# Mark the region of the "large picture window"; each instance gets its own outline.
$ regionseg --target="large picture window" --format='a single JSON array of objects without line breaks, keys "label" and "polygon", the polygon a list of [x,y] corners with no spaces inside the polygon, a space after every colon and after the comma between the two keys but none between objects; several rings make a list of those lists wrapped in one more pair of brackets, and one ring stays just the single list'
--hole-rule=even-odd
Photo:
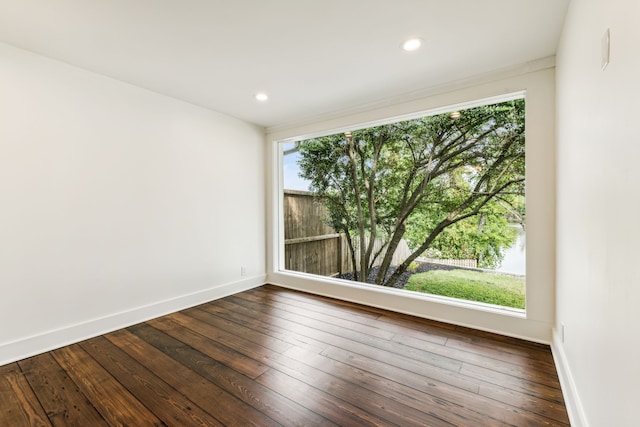
[{"label": "large picture window", "polygon": [[281,255],[285,270],[308,273],[428,294],[521,310],[525,310],[525,98],[514,96],[499,103],[482,104],[366,127],[356,127],[331,134],[281,143],[284,251]]}]

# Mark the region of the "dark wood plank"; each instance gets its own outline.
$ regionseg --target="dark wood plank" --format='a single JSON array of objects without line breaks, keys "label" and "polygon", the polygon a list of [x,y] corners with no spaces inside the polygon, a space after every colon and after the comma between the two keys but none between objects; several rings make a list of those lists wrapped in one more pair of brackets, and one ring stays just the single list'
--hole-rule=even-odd
[{"label": "dark wood plank", "polygon": [[[430,375],[426,378],[422,377],[429,370],[420,369],[413,373],[405,371],[408,369],[411,370],[414,366],[396,369],[394,371],[392,366],[388,363],[382,363],[370,359],[369,364],[373,363],[379,366],[380,371],[388,372],[393,369],[393,377],[398,379],[404,384],[414,384],[417,389],[421,388],[424,389],[426,384],[434,385],[434,377],[439,378],[435,375]],[[480,401],[473,407],[488,417],[489,415],[483,412],[485,408],[491,409],[491,402],[486,399],[476,399]],[[538,422],[544,422],[544,419],[537,419],[523,412],[522,414],[514,413],[515,417],[514,420],[520,422],[524,419],[531,418],[529,421],[534,424]],[[450,398],[451,402],[459,401],[470,398],[470,396],[463,396],[458,393],[453,393]],[[469,390],[479,391],[479,382],[470,382],[466,388]],[[365,369],[367,364],[362,357],[355,365]],[[237,317],[241,307],[237,306],[230,306],[230,311],[233,311]],[[291,329],[299,332],[300,328],[298,324],[291,323]],[[435,394],[439,394],[442,389],[447,385],[438,383],[438,388]],[[511,410],[502,404],[502,409],[506,412]],[[349,358],[353,359],[353,353],[347,352]],[[452,382],[449,378],[445,382]],[[253,313],[258,313],[254,309]],[[282,326],[282,321],[278,323]],[[331,354],[331,350],[327,353]],[[458,387],[461,384],[457,383]]]},{"label": "dark wood plank", "polygon": [[[392,393],[399,385],[390,380],[380,384],[383,388],[366,387],[362,380],[348,375],[352,373],[340,366],[334,365],[337,369],[329,370],[320,369],[313,361],[317,362],[312,353],[291,353],[293,357],[279,357],[271,361],[275,371],[269,371],[274,375],[293,378],[318,388],[337,399],[360,408],[365,407],[367,411],[378,418],[394,425],[405,426],[447,426],[452,424],[446,420],[451,418],[446,410],[441,410],[435,405],[430,405],[429,399],[417,408],[406,400],[406,396],[402,399],[398,399],[399,395]],[[460,416],[454,416],[459,422]]]},{"label": "dark wood plank", "polygon": [[106,338],[124,351],[130,356],[142,363],[159,377],[226,425],[239,425],[249,427],[272,427],[281,426],[251,406],[236,398],[202,376],[175,360],[137,336],[126,330],[121,330],[106,335]]},{"label": "dark wood plank", "polygon": [[[483,333],[481,337],[469,337],[458,332],[446,331],[448,337],[440,342],[433,339],[433,335],[421,332],[406,335],[407,327],[402,331],[398,331],[393,338],[393,342],[406,346],[444,356],[452,357],[457,360],[482,365],[491,364],[493,369],[514,376],[524,375],[530,378],[535,377],[540,382],[559,388],[559,381],[551,358],[549,349],[539,344],[535,344],[532,351],[529,346],[517,347],[518,340],[510,338],[504,343],[500,340],[495,341],[495,334]],[[339,323],[334,321],[333,323],[347,330],[355,330],[350,322]],[[388,325],[387,318],[368,321],[374,325],[379,324]],[[269,303],[273,306],[296,313],[301,313],[294,309],[289,309],[279,304]],[[255,297],[244,295],[243,297],[255,302]],[[403,350],[404,354],[411,354]],[[445,346],[435,344],[445,344]],[[312,317],[316,316],[306,314]]]},{"label": "dark wood plank", "polygon": [[381,314],[374,309],[359,305],[347,302],[339,302],[331,299],[313,296],[297,291],[281,288],[275,292],[268,286],[253,289],[243,294],[271,301],[278,301],[307,310],[323,313],[343,319],[366,324],[372,320],[378,319]]},{"label": "dark wood plank", "polygon": [[[449,370],[394,353],[389,352],[374,348],[312,328],[305,327],[293,321],[285,319],[279,319],[272,321],[279,326],[269,326],[273,328],[281,328],[287,334],[297,337],[303,347],[313,346],[317,349],[334,348],[346,351],[354,355],[362,355],[387,366],[393,366],[405,369],[412,373],[454,385],[468,390],[478,390],[479,382],[471,378],[467,379],[457,374],[455,370]],[[252,310],[256,313],[260,313],[260,308]]]},{"label": "dark wood plank", "polygon": [[480,395],[485,396],[491,399],[543,416],[555,421],[569,425],[569,420],[565,405],[530,394],[517,392],[506,388],[495,385],[482,384],[479,391]]},{"label": "dark wood plank", "polygon": [[[379,364],[382,370],[393,373],[387,378],[396,378],[402,385],[392,384],[385,378],[375,376],[366,371],[367,364],[358,365],[361,369],[347,365],[337,368],[338,362],[326,357],[327,364],[323,365],[309,353],[305,351],[304,356],[295,357],[298,361],[321,367],[324,372],[332,374],[339,372],[339,377],[354,378],[357,384],[371,391],[381,393],[392,399],[411,404],[417,402],[416,409],[424,410],[430,400],[435,403],[437,409],[430,408],[429,411],[446,419],[453,417],[455,421],[460,422],[457,414],[452,414],[447,405],[451,403],[444,401],[438,397],[429,396],[417,391],[423,384],[429,384],[435,388],[433,379],[379,362],[369,359],[369,363]],[[221,316],[228,314],[241,324],[262,330],[266,333],[275,333],[294,337],[296,332],[283,330],[268,325],[267,317],[259,312],[250,310],[226,301],[217,301],[203,307],[204,310],[211,311]],[[301,337],[297,339],[298,346],[283,354],[293,355],[292,351],[302,350],[302,348],[311,348],[318,352],[325,348],[333,348],[324,343],[312,340],[307,337]],[[476,394],[480,388],[477,382],[460,381],[455,384]],[[465,410],[461,409],[462,415],[474,420],[477,415],[465,414]],[[408,388],[405,384],[417,384],[415,389]],[[405,401],[407,395],[414,396],[413,400]],[[295,324],[291,324],[292,330],[299,327]],[[439,408],[445,409],[443,414],[438,412]],[[461,395],[455,395],[453,399],[459,399]],[[286,366],[293,364],[287,360]],[[269,364],[269,359],[264,361]],[[442,388],[442,383],[437,385]],[[497,420],[497,425],[502,425]],[[283,369],[275,365],[277,369]],[[425,373],[417,370],[421,374]],[[420,397],[415,397],[416,393]]]},{"label": "dark wood plank", "polygon": [[162,425],[203,426],[207,425],[270,426],[315,425],[324,426],[550,426],[567,427],[569,422],[552,356],[548,346],[360,305],[267,285],[208,303],[0,368],[0,425]]},{"label": "dark wood plank", "polygon": [[[484,413],[479,413],[465,408],[451,399],[446,401],[445,396],[438,394],[428,394],[429,388],[424,386],[428,383],[435,391],[435,387],[442,387],[442,384],[435,384],[426,378],[415,375],[407,375],[407,371],[394,370],[396,374],[400,371],[401,376],[389,375],[384,377],[368,371],[366,364],[355,366],[327,357],[324,353],[316,353],[312,350],[308,351],[299,348],[295,348],[285,353],[298,363],[307,365],[306,369],[298,369],[303,372],[310,369],[318,370],[324,373],[344,378],[365,392],[365,396],[373,394],[379,394],[392,401],[399,402],[412,409],[402,411],[411,414],[418,414],[417,421],[423,421],[427,414],[455,425],[465,425],[480,424],[488,426],[501,426],[505,424],[488,416]],[[413,388],[397,381],[405,379],[405,375],[412,378],[414,384],[419,384],[419,388]],[[473,396],[474,392],[467,392],[469,397]],[[381,371],[385,369],[385,365],[380,367]]]},{"label": "dark wood plank", "polygon": [[531,354],[537,354],[552,361],[553,359],[549,350],[549,345],[497,334],[492,332],[482,331],[461,326],[455,326],[455,330],[461,333],[461,335],[470,339],[485,343],[490,346],[492,342],[498,341],[499,345],[506,344],[510,344],[520,348],[525,348],[537,352]]},{"label": "dark wood plank", "polygon": [[[332,395],[336,399],[342,400],[341,407],[348,406],[347,402],[357,407],[366,401],[368,406],[368,410],[377,416],[390,422],[402,425],[422,425],[426,422],[434,426],[449,424],[425,412],[416,411],[398,402],[394,399],[389,399],[382,395],[364,390],[359,386],[344,380],[340,376],[330,375],[289,358],[283,357],[281,353],[264,348],[258,353],[253,353],[256,357],[275,369],[260,376],[257,381],[266,385],[280,384],[286,379],[293,383],[293,378],[298,380]],[[202,312],[193,314],[198,315],[203,325],[213,318],[210,314]],[[269,338],[254,333],[252,339],[261,342]],[[332,412],[321,412],[321,415],[331,418]],[[239,339],[241,340],[247,331],[239,331]],[[288,394],[283,388],[277,391],[282,394]],[[264,384],[265,378],[270,378],[272,382]],[[357,412],[353,407],[347,412],[352,413]],[[298,383],[298,388],[305,387]],[[318,404],[313,405],[316,409]],[[235,325],[236,330],[239,325]]]},{"label": "dark wood plank", "polygon": [[186,366],[244,402],[252,406],[270,418],[284,425],[310,425],[325,426],[336,425],[313,411],[300,405],[299,404],[276,393],[247,377],[218,362],[192,347],[154,328],[144,325],[139,325],[129,328],[129,330],[174,359]]},{"label": "dark wood plank", "polygon": [[[284,357],[280,352],[264,348],[253,351],[254,357],[275,368],[258,377],[258,382],[270,388],[280,386],[288,380],[291,388],[304,389],[308,400],[310,394],[314,394],[318,400],[312,406],[317,409],[328,398],[323,398],[325,392],[342,401],[340,405],[344,408],[353,405],[347,412],[351,414],[356,414],[358,405],[366,401],[368,406],[368,410],[378,417],[392,423],[402,425],[422,425],[426,422],[431,426],[446,425],[450,424],[428,413],[419,411],[400,403],[395,399],[390,399],[380,394],[365,390],[361,387],[334,375],[329,375],[290,358]],[[184,327],[197,327],[201,333],[205,334],[209,332],[205,325],[212,324],[217,324],[224,327],[231,327],[239,333],[236,339],[228,344],[239,351],[247,347],[241,340],[264,342],[268,337],[256,331],[246,330],[238,330],[239,324],[220,324],[217,317],[203,311],[186,311],[200,320],[200,322],[186,322]],[[332,407],[324,407],[320,414],[331,419],[335,414]],[[291,390],[281,386],[276,392],[296,399],[296,395],[291,395]],[[311,389],[307,386],[318,388],[323,392]],[[346,420],[339,421],[345,424]]]},{"label": "dark wood plank", "polygon": [[393,339],[394,342],[398,342],[408,346],[426,350],[436,354],[446,355],[460,361],[480,366],[491,366],[492,370],[513,376],[530,379],[534,375],[540,382],[557,387],[559,387],[559,383],[555,369],[552,370],[548,367],[540,367],[524,358],[519,361],[504,362],[505,361],[491,357],[491,354],[485,354],[480,352],[460,350],[452,346],[437,345],[430,342],[408,336],[397,334]]},{"label": "dark wood plank", "polygon": [[278,293],[272,293],[264,296],[268,301],[276,301],[306,312],[315,312],[323,314],[352,322],[351,324],[358,324],[365,325],[370,328],[374,328],[378,329],[387,335],[391,335],[399,333],[413,336],[439,344],[444,344],[447,340],[448,336],[442,334],[447,330],[437,327],[433,327],[429,330],[425,329],[419,330],[409,329],[405,326],[401,326],[382,320],[383,315],[379,315],[374,319],[361,316],[350,313],[345,307],[334,307],[334,309],[329,309],[325,307],[307,303],[295,298],[288,298]]},{"label": "dark wood plank", "polygon": [[[177,314],[148,322],[149,324],[171,336],[189,344],[213,359],[251,378],[255,378],[267,370],[266,366],[254,358],[246,356],[253,351],[259,352],[260,347],[248,344],[241,349],[242,353],[227,345],[234,342],[246,343],[238,337],[231,334],[226,334],[187,316]],[[212,332],[216,338],[207,337],[206,332]]]},{"label": "dark wood plank", "polygon": [[272,324],[274,323],[267,314],[256,312],[247,308],[224,299],[197,307],[200,309],[220,317],[223,317],[239,325],[252,330],[257,331],[290,344],[294,347],[300,345],[308,345],[311,341],[299,335],[290,333],[284,329]]},{"label": "dark wood plank", "polygon": [[486,383],[491,384],[527,394],[540,397],[546,400],[560,404],[564,404],[564,402],[561,389],[551,385],[546,385],[532,379],[538,379],[535,377],[529,379],[525,378],[520,378],[498,372],[490,368],[469,364],[465,363],[461,369],[461,373],[467,376],[481,380]]},{"label": "dark wood plank", "polygon": [[433,396],[444,401],[457,404],[470,411],[480,414],[489,420],[515,426],[527,425],[534,426],[546,425],[565,426],[563,422],[556,422],[535,411],[528,411],[518,407],[488,398],[476,392],[472,392],[451,385],[447,383],[424,377],[403,369],[391,366],[344,350],[332,348],[324,351],[322,355],[362,371],[367,371],[377,376],[404,384],[407,388],[417,390]]},{"label": "dark wood plank", "polygon": [[191,425],[221,427],[222,423],[152,373],[141,364],[130,357],[123,351],[114,345],[104,337],[98,337],[79,344],[82,348],[100,364],[146,407],[150,410],[167,425]]},{"label": "dark wood plank", "polygon": [[20,369],[16,363],[11,364],[0,367],[0,425],[16,427],[29,426],[43,427],[52,425],[48,419],[45,412]]},{"label": "dark wood plank", "polygon": [[53,425],[60,426],[73,426],[90,425],[103,426],[107,424],[87,397],[79,390],[78,386],[67,374],[53,358],[51,354],[47,353],[18,362],[21,368],[47,414]]},{"label": "dark wood plank", "polygon": [[[492,364],[494,369],[512,375],[517,375],[524,371],[530,377],[533,371],[541,382],[560,387],[554,365],[549,365],[548,360],[541,360],[543,355],[549,355],[550,353],[547,346],[545,354],[543,345],[536,344],[533,351],[527,346],[523,349],[512,343],[522,341],[511,339],[499,346],[494,343],[495,334],[484,333],[484,339],[469,338],[459,333],[447,331],[448,338],[419,331],[411,334],[412,329],[396,327],[393,341],[397,343],[444,356],[453,356],[457,360],[480,364]],[[275,298],[267,298],[270,304],[283,310],[326,321],[330,317],[302,311],[293,307],[287,307],[284,303],[273,302]],[[351,330],[363,332],[363,330],[353,326],[353,322],[348,323],[328,320],[328,322]],[[388,328],[389,323],[378,320],[367,320],[371,324],[380,324],[384,328]],[[256,297],[248,297],[252,301],[257,302]],[[446,347],[433,344],[446,344]],[[526,363],[526,368],[521,367]],[[465,351],[456,351],[460,349]],[[405,334],[409,331],[409,335]]]},{"label": "dark wood plank", "polygon": [[[288,315],[276,310],[274,311],[267,301],[266,304],[268,308],[261,308],[256,305],[250,305],[258,302],[254,297],[243,295],[243,302],[238,299],[230,298],[227,299],[234,301],[239,304],[243,304],[248,305],[252,308],[254,312],[258,312],[262,310],[267,311],[273,315],[286,318]],[[538,423],[545,423],[549,421],[544,416],[538,420],[533,414],[528,414],[526,410],[516,415],[517,415],[516,421],[521,422],[524,420],[534,425]],[[446,383],[451,383],[453,380],[444,378],[440,375],[434,375],[432,370],[430,371],[431,367],[427,367],[427,369],[421,369],[413,373],[420,374],[424,374],[426,370],[428,379],[424,379],[424,381],[434,380],[435,379],[442,380]],[[374,357],[380,361],[384,362],[385,369],[388,369],[389,365],[393,365],[396,361],[382,358],[383,353],[378,352]],[[529,396],[522,396],[516,393],[498,393],[496,392],[493,397],[500,396],[505,400],[504,396],[516,395],[518,397],[518,401],[525,401]],[[492,406],[487,404],[491,402],[486,399],[481,399],[481,402],[474,408],[481,410],[486,407],[489,408]],[[290,322],[291,330],[301,332],[300,322],[294,322]],[[396,365],[402,369],[411,370],[415,368],[415,360],[412,366]],[[549,402],[541,401],[541,404],[547,407],[553,407],[554,405],[553,401]],[[463,353],[468,357],[479,357],[479,355],[472,353]],[[337,341],[335,337],[326,340],[327,344]],[[474,388],[478,386],[484,382],[477,382],[472,383]],[[561,416],[558,416],[560,423],[559,425],[562,425],[562,420],[567,420]],[[349,348],[350,355],[359,351]],[[441,345],[442,351],[446,353],[447,348]],[[310,332],[306,330],[307,335],[313,335],[315,331]],[[506,411],[510,410],[503,405],[502,408]],[[343,343],[343,346],[349,347],[351,345]],[[282,320],[277,324],[282,325]],[[489,363],[493,362],[493,360],[489,359]],[[543,414],[549,412],[543,410]],[[472,376],[469,380],[474,380]],[[455,397],[459,399],[460,395]],[[510,403],[509,401],[501,403]],[[525,369],[530,370],[527,366]],[[530,371],[527,375],[531,375]],[[515,399],[510,400],[514,401]]]},{"label": "dark wood plank", "polygon": [[302,292],[279,287],[272,285],[266,285],[261,287],[253,289],[243,294],[249,295],[253,293],[265,295],[265,293],[273,294],[274,290],[281,296],[295,299],[298,301],[307,303],[322,307],[323,309],[331,311],[339,311],[343,309],[350,314],[355,314],[361,317],[371,319],[376,319],[385,311],[372,307],[334,299],[317,295],[312,295]]},{"label": "dark wood plank", "polygon": [[553,361],[543,356],[541,351],[535,351],[507,343],[498,346],[489,340],[480,341],[469,337],[462,337],[458,338],[449,338],[445,346],[466,351],[466,352],[480,354],[498,360],[517,364],[521,364],[525,363],[542,371],[555,371]]},{"label": "dark wood plank", "polygon": [[326,324],[321,321],[293,314],[275,307],[268,303],[260,304],[244,295],[230,297],[228,299],[248,307],[256,311],[266,312],[277,318],[281,323],[285,322],[294,330],[303,331],[310,336],[331,345],[337,346],[364,355],[377,354],[382,359],[393,362],[410,364],[414,362],[421,363],[432,368],[438,368],[458,373],[463,363],[452,358],[420,350],[401,344],[377,338],[341,327]]},{"label": "dark wood plank", "polygon": [[305,348],[314,347],[319,352],[325,349],[331,348],[342,351],[343,349],[351,355],[362,355],[382,365],[389,367],[397,367],[407,371],[412,377],[419,376],[453,385],[460,388],[477,392],[479,388],[480,381],[470,378],[466,378],[453,371],[445,369],[398,355],[361,345],[314,329],[304,327],[297,323],[284,319],[274,319],[268,313],[268,308],[263,313],[258,309],[252,309],[239,305],[232,304],[229,309],[239,316],[243,313],[247,316],[254,316],[262,324],[266,334],[275,333],[289,336],[298,341],[298,346]]},{"label": "dark wood plank", "polygon": [[379,419],[368,412],[352,405],[302,381],[296,379],[277,370],[273,369],[266,372],[257,379],[259,383],[272,390],[313,410],[324,417],[343,427],[350,426],[356,427],[365,426],[382,426],[389,425],[388,421]]},{"label": "dark wood plank", "polygon": [[297,304],[301,303],[306,304],[306,308],[313,310],[312,306],[316,306],[315,310],[321,310],[329,312],[339,317],[346,316],[352,316],[353,313],[358,313],[361,318],[365,318],[371,320],[382,320],[388,317],[390,321],[376,322],[381,325],[385,325],[385,329],[389,329],[388,325],[398,322],[403,327],[414,328],[421,331],[430,331],[437,335],[442,333],[455,332],[459,327],[454,325],[399,313],[391,312],[387,310],[346,301],[342,301],[327,297],[309,294],[304,292],[283,288],[273,285],[266,285],[241,294],[248,295],[252,293],[259,293],[270,298],[276,298],[280,300],[288,299],[293,301]]},{"label": "dark wood plank", "polygon": [[[267,298],[270,306],[290,313],[316,320],[325,324],[335,326],[341,328],[347,328],[352,331],[356,331],[382,339],[389,340],[395,335],[395,332],[389,331],[382,328],[376,327],[376,323],[370,320],[362,322],[351,319],[345,319],[333,315],[325,309],[319,310],[310,310],[304,307],[297,307],[295,300],[293,303],[289,301],[283,302],[275,298]],[[252,301],[258,301],[261,299],[257,298]]]},{"label": "dark wood plank", "polygon": [[81,392],[89,399],[100,414],[110,425],[161,426],[166,425],[151,412],[134,396],[78,345],[74,344],[51,352],[54,358],[76,384]]},{"label": "dark wood plank", "polygon": [[[208,315],[200,310],[192,309],[171,316],[180,322],[191,321],[185,315],[197,319],[196,324],[206,328],[202,331],[208,335],[212,333],[218,334],[215,340],[229,340],[238,333],[237,329],[238,325],[231,321],[220,317]],[[279,353],[286,351],[293,346],[285,341],[273,338],[267,340],[262,333],[246,328],[242,332],[242,339],[251,342]]]}]

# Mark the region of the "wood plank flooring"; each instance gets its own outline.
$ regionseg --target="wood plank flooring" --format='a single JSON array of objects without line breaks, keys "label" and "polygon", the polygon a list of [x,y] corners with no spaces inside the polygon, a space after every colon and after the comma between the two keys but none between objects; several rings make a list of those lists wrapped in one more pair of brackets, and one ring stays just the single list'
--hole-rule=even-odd
[{"label": "wood plank flooring", "polygon": [[569,426],[569,422],[550,350],[546,346],[302,293],[268,285],[0,367],[0,426],[456,426]]}]

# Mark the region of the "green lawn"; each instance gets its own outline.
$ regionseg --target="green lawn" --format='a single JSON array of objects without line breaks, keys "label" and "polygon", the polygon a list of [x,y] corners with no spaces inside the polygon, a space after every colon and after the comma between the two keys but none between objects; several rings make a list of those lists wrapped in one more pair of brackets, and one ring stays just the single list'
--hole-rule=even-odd
[{"label": "green lawn", "polygon": [[498,274],[463,270],[435,270],[424,273],[413,274],[409,279],[405,289],[425,293],[510,307],[521,309],[525,309],[525,282],[524,278]]}]

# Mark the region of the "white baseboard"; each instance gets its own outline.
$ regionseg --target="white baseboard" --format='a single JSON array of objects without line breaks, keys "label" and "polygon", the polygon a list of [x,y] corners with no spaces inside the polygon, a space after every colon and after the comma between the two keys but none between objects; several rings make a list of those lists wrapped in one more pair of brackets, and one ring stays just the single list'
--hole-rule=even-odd
[{"label": "white baseboard", "polygon": [[171,313],[257,287],[265,284],[266,275],[259,275],[239,281],[218,285],[205,290],[161,301],[99,318],[93,319],[66,327],[45,332],[0,345],[0,366],[100,335]]},{"label": "white baseboard", "polygon": [[589,427],[589,425],[577,389],[558,331],[553,329],[553,339],[551,347],[552,352],[559,378],[566,406],[572,427]]}]

